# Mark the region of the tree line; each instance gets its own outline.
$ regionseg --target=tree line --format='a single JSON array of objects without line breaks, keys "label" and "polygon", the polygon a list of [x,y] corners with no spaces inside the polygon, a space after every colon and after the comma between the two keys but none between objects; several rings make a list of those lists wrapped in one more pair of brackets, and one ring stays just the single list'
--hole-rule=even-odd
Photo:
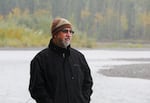
[{"label": "tree line", "polygon": [[76,29],[85,33],[88,37],[97,39],[99,41],[124,40],[128,39],[137,40],[147,40],[147,42],[150,38],[150,7],[150,0],[0,0],[0,15],[4,17],[9,13],[15,8],[18,8],[23,11],[28,9],[30,13],[31,14],[37,11],[38,10],[44,10],[48,12],[49,16],[53,18],[58,16],[60,17],[64,17],[70,20],[74,24]]}]

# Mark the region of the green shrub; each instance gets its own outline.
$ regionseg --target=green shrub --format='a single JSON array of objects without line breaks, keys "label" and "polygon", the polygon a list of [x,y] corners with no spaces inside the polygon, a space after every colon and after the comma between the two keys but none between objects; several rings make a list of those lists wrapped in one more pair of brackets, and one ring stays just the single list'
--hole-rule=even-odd
[{"label": "green shrub", "polygon": [[[11,13],[10,13],[4,17],[1,17],[0,22],[0,47],[36,47],[47,46],[50,39],[50,24],[52,20],[52,17],[48,15],[48,12],[44,10],[37,10],[34,14],[30,14],[27,10],[21,12],[19,8],[14,8],[16,9],[13,9]],[[95,46],[95,41],[87,37],[85,33],[78,31],[78,29],[74,30],[78,33],[73,36],[72,45],[76,47],[85,47],[90,48]]]}]

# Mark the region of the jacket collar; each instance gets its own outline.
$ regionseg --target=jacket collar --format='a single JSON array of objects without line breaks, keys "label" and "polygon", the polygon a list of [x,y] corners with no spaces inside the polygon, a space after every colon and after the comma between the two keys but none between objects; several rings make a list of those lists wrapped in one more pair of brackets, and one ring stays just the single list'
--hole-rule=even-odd
[{"label": "jacket collar", "polygon": [[70,45],[66,48],[64,48],[60,47],[53,43],[52,39],[51,39],[49,44],[49,48],[53,51],[60,55],[64,54],[64,52],[66,56],[69,56],[70,54]]}]

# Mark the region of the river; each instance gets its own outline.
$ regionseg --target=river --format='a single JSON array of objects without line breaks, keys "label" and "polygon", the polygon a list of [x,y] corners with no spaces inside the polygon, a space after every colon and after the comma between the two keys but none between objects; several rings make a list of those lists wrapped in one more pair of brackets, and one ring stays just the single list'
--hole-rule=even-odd
[{"label": "river", "polygon": [[[115,77],[106,76],[98,72],[101,69],[108,69],[112,66],[117,65],[141,64],[150,64],[150,50],[94,50],[96,49],[90,50],[91,49],[86,50],[82,49],[83,50],[79,50],[84,54],[91,69],[92,75],[94,82],[93,90],[93,94],[91,98],[91,103],[150,103],[150,80],[148,79],[135,78],[131,78]],[[29,80],[30,62],[34,55],[40,51],[38,50],[0,50],[0,103],[35,103],[30,96],[30,95],[28,91]]]}]

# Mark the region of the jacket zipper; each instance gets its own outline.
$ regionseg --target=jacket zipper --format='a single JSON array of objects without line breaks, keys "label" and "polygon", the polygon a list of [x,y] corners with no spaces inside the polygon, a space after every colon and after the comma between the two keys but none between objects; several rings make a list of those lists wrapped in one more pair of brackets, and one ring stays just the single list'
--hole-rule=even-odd
[{"label": "jacket zipper", "polygon": [[69,103],[69,98],[68,95],[69,97],[68,90],[66,77],[66,73],[65,66],[66,57],[65,53],[62,54],[63,58],[63,67],[64,73],[65,85],[67,96],[67,103]]}]

